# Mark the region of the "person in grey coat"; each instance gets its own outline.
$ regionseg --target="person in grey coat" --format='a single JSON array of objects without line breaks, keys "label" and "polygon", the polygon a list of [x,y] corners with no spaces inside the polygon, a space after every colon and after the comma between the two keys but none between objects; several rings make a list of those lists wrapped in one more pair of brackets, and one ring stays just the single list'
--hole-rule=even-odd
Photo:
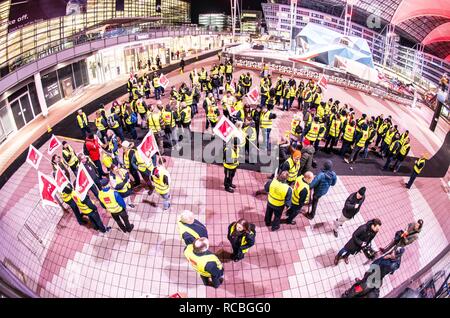
[{"label": "person in grey coat", "polygon": [[401,247],[405,247],[411,244],[417,240],[422,229],[424,221],[420,218],[417,222],[409,223],[406,231],[401,230],[396,232],[393,240],[384,248],[380,248],[380,252],[384,254],[388,253],[394,248]]},{"label": "person in grey coat", "polygon": [[315,150],[313,145],[309,145],[300,149],[302,154],[301,156],[300,163],[300,167],[298,175],[302,175],[306,173],[308,171],[312,171],[313,159],[315,151]]},{"label": "person in grey coat", "polygon": [[345,202],[341,217],[335,220],[334,224],[333,233],[335,237],[338,237],[338,229],[347,221],[353,218],[359,211],[363,202],[364,202],[366,189],[365,187],[361,187],[358,191],[351,194],[350,195]]}]

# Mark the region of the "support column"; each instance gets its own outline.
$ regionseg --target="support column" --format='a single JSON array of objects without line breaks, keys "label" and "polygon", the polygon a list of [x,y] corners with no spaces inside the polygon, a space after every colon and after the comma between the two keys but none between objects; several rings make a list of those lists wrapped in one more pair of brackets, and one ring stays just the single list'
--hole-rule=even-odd
[{"label": "support column", "polygon": [[42,115],[45,117],[47,117],[48,113],[48,107],[46,102],[42,84],[40,72],[34,74],[34,80],[37,94],[40,106],[42,111]]},{"label": "support column", "polygon": [[289,46],[290,50],[294,49],[292,47],[293,29],[296,24],[297,6],[297,0],[291,0],[290,9],[290,29]]}]

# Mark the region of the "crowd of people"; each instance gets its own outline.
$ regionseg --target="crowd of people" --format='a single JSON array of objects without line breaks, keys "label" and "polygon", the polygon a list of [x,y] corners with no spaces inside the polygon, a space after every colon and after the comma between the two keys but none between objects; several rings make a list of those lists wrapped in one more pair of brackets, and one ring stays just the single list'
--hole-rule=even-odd
[{"label": "crowd of people", "polygon": [[[254,77],[249,71],[236,76],[232,60],[228,59],[215,64],[208,70],[204,67],[189,71],[189,80],[167,90],[160,81],[160,74],[153,70],[142,76],[132,74],[127,83],[128,99],[113,102],[109,111],[101,104],[95,115],[95,133],[91,130],[86,114],[80,109],[77,115],[77,124],[84,138],[83,150],[79,155],[67,141],[63,142],[62,155],[54,155],[52,159],[54,174],[59,167],[71,181],[82,163],[95,183],[90,190],[93,200],[88,194],[83,201],[70,182],[61,193],[61,199],[73,212],[80,226],[87,223],[86,216],[94,228],[104,234],[112,228],[105,226],[98,212],[98,205],[110,213],[122,232],[129,233],[135,228],[129,219],[127,210],[136,206],[132,201],[134,194],[145,189],[150,196],[155,193],[161,197],[164,212],[171,208],[171,186],[170,173],[164,166],[165,149],[177,149],[181,143],[190,143],[192,119],[203,111],[206,118],[204,132],[214,128],[222,115],[235,124],[242,138],[234,137],[223,146],[224,190],[233,194],[237,186],[232,182],[240,163],[252,152],[279,150],[279,166],[264,186],[264,191],[267,195],[267,204],[264,222],[274,232],[283,224],[295,225],[297,216],[302,215],[311,221],[315,217],[319,201],[338,180],[331,160],[326,160],[320,172],[315,177],[313,170],[317,165],[314,156],[318,151],[333,152],[350,164],[364,160],[372,153],[386,159],[383,169],[399,170],[411,148],[408,130],[402,132],[389,116],[358,116],[352,107],[332,98],[324,100],[322,88],[312,80],[306,82],[293,77],[285,78],[281,75],[274,81],[266,66],[261,71],[259,83],[260,102],[254,104],[248,103],[246,96],[254,85]],[[217,287],[223,282],[223,265],[217,256],[209,250],[208,230],[190,211],[183,211],[178,219],[178,228],[185,245],[184,254],[193,268],[199,273],[205,285]],[[336,255],[335,265],[342,259],[348,264],[348,256],[362,251],[371,259],[380,256],[375,262],[384,264],[391,260],[399,266],[404,250],[399,250],[415,240],[423,225],[422,219],[397,234],[393,242],[376,252],[369,245],[380,229],[382,222],[375,218],[362,225],[355,231],[350,240]],[[230,224],[227,231],[232,250],[231,259],[239,262],[255,243],[256,227],[244,218]],[[339,229],[359,212],[366,196],[366,188],[362,187],[356,192],[351,194],[343,204],[342,214],[333,223],[333,233],[337,238]],[[276,149],[272,147],[271,133],[278,111],[293,113],[289,129],[283,130]],[[159,152],[150,158],[145,157],[137,148],[140,136],[151,130],[158,144]],[[427,158],[426,153],[415,162],[408,189],[421,172]],[[167,94],[171,95],[164,105],[162,99]]]}]

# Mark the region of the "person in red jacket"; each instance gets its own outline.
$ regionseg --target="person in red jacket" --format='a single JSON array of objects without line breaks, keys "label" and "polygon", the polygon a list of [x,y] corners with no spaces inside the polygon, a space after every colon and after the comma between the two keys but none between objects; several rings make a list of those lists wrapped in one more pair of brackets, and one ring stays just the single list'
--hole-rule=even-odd
[{"label": "person in red jacket", "polygon": [[98,141],[94,136],[92,133],[89,133],[86,138],[85,143],[85,148],[89,156],[96,166],[100,177],[108,175],[104,173],[100,159],[100,150],[101,146],[99,145]]}]

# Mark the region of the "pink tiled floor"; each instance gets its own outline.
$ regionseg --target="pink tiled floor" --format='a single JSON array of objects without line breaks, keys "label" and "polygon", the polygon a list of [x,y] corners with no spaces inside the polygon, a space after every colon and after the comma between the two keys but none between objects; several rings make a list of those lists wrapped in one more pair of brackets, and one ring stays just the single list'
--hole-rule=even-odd
[{"label": "pink tiled floor", "polygon": [[[26,164],[18,170],[1,191],[0,238],[5,243],[0,246],[0,257],[20,269],[27,285],[42,297],[165,297],[176,292],[186,293],[188,297],[339,297],[355,277],[361,276],[369,265],[362,254],[350,259],[350,265],[332,266],[333,257],[359,225],[374,217],[379,217],[383,222],[382,230],[373,243],[378,247],[387,244],[396,231],[415,219],[422,218],[426,222],[420,240],[408,248],[400,270],[385,280],[382,291],[383,296],[423,267],[448,245],[450,230],[448,214],[449,195],[443,191],[440,179],[419,178],[409,192],[403,187],[404,177],[339,176],[337,185],[320,201],[316,218],[313,222],[298,216],[296,227],[284,225],[279,232],[270,232],[264,225],[265,196],[254,196],[255,191],[262,188],[268,175],[239,169],[235,179],[237,190],[233,195],[223,190],[223,167],[183,159],[166,157],[172,181],[172,206],[168,212],[162,212],[160,198],[154,194],[150,198],[144,191],[133,198],[138,207],[129,211],[130,219],[136,226],[131,234],[121,234],[113,220],[100,208],[100,213],[104,222],[114,228],[109,234],[101,235],[77,224],[70,213],[60,216],[53,210],[40,214],[36,172]],[[175,226],[178,212],[184,209],[192,210],[207,225],[210,235],[211,249],[222,257],[230,250],[226,237],[227,225],[242,216],[257,226],[256,244],[241,263],[225,262],[225,282],[219,289],[206,288],[188,265],[182,254],[183,247]],[[412,153],[417,155],[424,151],[434,154],[440,146],[449,126],[441,122],[435,134],[426,128],[433,112],[424,106],[413,110],[353,91],[331,86],[324,95],[349,103],[360,112],[372,115],[380,113],[391,114],[400,127],[408,127],[412,135]],[[346,197],[362,185],[367,186],[367,197],[360,214],[343,226],[338,239],[330,232],[331,222],[339,215]],[[274,125],[273,140],[288,128],[293,112],[277,112],[279,116]],[[45,236],[42,243],[26,247],[19,238],[28,235],[25,225]],[[193,130],[202,132],[204,125],[203,109],[199,107],[200,115],[194,119]],[[170,78],[174,84],[187,79],[187,74],[171,73]],[[49,162],[42,161],[42,172],[51,172]],[[41,218],[53,216],[52,222]],[[78,151],[82,145],[73,143]]]}]

